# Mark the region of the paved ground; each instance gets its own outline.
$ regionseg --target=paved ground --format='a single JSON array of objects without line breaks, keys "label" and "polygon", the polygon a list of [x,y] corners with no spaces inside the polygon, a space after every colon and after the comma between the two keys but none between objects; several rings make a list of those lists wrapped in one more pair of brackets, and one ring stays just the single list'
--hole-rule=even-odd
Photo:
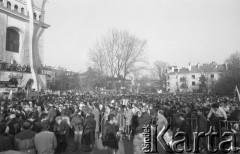
[{"label": "paved ground", "polygon": [[[95,146],[92,152],[84,152],[80,151],[76,152],[73,152],[74,142],[73,144],[73,140],[71,137],[68,143],[69,145],[69,146],[66,152],[62,153],[63,154],[112,154],[112,151],[108,149],[102,145],[102,141],[100,140],[96,141]],[[115,154],[133,154],[133,140],[129,140],[129,139],[123,137],[121,142],[121,140],[120,139],[119,152]]]}]

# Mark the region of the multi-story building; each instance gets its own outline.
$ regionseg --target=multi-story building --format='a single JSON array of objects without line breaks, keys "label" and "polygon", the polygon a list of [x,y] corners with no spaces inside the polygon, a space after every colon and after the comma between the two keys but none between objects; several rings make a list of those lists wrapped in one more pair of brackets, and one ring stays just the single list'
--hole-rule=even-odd
[{"label": "multi-story building", "polygon": [[[29,14],[27,8],[26,0],[0,0],[0,81],[3,83],[7,83],[10,79],[15,78],[18,82],[18,87],[24,87],[28,81],[28,80],[32,78],[30,71],[29,46]],[[42,0],[33,0],[34,7],[33,8],[34,14],[33,14],[35,26],[41,25],[39,21],[41,17]],[[38,46],[37,47],[39,55],[39,63],[43,63],[43,36],[42,34],[37,42]],[[41,75],[40,73],[40,77],[43,85],[42,86],[43,89],[46,88],[46,75]],[[49,27],[45,22],[39,29],[45,29]]]},{"label": "multi-story building", "polygon": [[217,64],[214,62],[210,63],[212,64],[204,64],[202,65],[198,64],[192,67],[190,63],[189,64],[188,68],[178,68],[177,66],[173,66],[169,67],[166,71],[166,84],[167,82],[166,90],[169,92],[177,92],[175,91],[183,92],[181,91],[191,92],[195,90],[198,90],[200,86],[201,85],[205,84],[210,90],[212,85],[213,86],[215,82],[219,80],[219,79],[224,73],[228,68],[227,64]]}]

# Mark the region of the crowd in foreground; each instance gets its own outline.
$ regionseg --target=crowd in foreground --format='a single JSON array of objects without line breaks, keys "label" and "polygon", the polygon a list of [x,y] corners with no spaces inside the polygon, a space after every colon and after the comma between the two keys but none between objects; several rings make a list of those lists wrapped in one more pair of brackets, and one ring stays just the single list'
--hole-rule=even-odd
[{"label": "crowd in foreground", "polygon": [[[53,95],[46,95],[28,100],[24,98],[2,99],[0,111],[0,152],[11,150],[34,154],[50,154],[66,152],[69,147],[69,138],[73,137],[74,143],[74,149],[71,151],[82,152],[88,152],[93,150],[95,141],[101,140],[102,144],[110,149],[112,153],[119,153],[119,140],[123,137],[133,141],[133,150],[135,154],[142,154],[143,142],[143,127],[149,124],[158,125],[157,131],[160,131],[163,126],[171,125],[171,130],[168,134],[174,134],[179,131],[183,131],[190,134],[194,131],[208,132],[209,127],[212,125],[216,131],[227,131],[225,125],[226,121],[240,121],[240,107],[239,103],[228,97],[222,97],[211,94],[189,93],[183,94],[167,94],[145,95],[126,95],[122,96],[116,95],[96,95],[86,94],[82,95],[68,94],[63,96]],[[209,153],[206,142],[202,141],[200,146],[201,152]],[[239,126],[237,123],[230,129],[239,132]],[[174,135],[170,135],[172,140],[174,140]]]}]

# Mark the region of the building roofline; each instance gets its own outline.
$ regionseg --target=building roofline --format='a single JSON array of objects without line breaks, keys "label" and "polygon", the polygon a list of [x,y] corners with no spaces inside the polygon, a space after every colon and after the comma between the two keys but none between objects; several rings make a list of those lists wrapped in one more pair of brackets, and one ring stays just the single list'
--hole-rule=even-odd
[{"label": "building roofline", "polygon": [[[23,14],[17,12],[13,10],[11,10],[5,7],[1,6],[0,7],[0,11],[1,11],[9,15],[11,15],[20,19],[24,21],[29,21],[29,17]],[[44,28],[48,28],[51,26],[45,23],[44,22],[42,27]],[[35,24],[39,24],[39,21],[38,20],[34,20],[34,22]]]}]

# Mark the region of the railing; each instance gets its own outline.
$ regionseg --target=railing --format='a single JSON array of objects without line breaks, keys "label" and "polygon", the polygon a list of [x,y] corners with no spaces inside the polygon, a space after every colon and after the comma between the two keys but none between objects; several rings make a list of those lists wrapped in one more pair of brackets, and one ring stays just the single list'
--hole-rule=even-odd
[{"label": "railing", "polygon": [[31,73],[31,71],[30,66],[23,66],[15,64],[11,64],[3,62],[0,62],[0,70],[3,71],[11,71],[22,72]]}]

